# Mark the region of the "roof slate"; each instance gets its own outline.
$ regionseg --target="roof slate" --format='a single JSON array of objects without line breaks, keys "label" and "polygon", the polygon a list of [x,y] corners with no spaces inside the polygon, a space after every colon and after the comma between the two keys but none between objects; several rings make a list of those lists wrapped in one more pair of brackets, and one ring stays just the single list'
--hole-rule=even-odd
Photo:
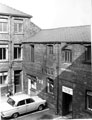
[{"label": "roof slate", "polygon": [[91,26],[89,25],[85,25],[83,26],[68,27],[64,27],[52,29],[46,29],[42,30],[39,32],[34,36],[28,39],[27,39],[24,41],[22,42],[91,42]]},{"label": "roof slate", "polygon": [[15,9],[0,3],[0,15],[6,15],[10,16],[8,15],[12,16],[25,17],[31,18],[33,16],[30,15]]}]

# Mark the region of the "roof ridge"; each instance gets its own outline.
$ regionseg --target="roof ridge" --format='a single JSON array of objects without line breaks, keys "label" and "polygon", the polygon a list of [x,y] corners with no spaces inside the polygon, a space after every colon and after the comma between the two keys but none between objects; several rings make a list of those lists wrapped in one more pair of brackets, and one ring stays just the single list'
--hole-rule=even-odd
[{"label": "roof ridge", "polygon": [[50,30],[54,30],[61,29],[65,28],[63,29],[70,28],[68,29],[72,28],[76,28],[83,27],[83,28],[88,26],[88,27],[92,25],[80,25],[78,26],[69,26],[63,27],[65,26],[61,27],[53,28],[48,29],[50,28],[46,29],[41,29],[41,31]]},{"label": "roof ridge", "polygon": [[[11,10],[16,12],[19,13],[20,16],[32,17],[32,16],[26,13],[16,9],[5,4],[1,3],[0,4],[2,7],[7,7],[5,8],[11,9]],[[18,15],[15,13],[10,13],[6,12],[6,14],[13,15]],[[3,14],[1,11],[0,14]],[[4,12],[4,14],[5,14],[5,13]]]}]

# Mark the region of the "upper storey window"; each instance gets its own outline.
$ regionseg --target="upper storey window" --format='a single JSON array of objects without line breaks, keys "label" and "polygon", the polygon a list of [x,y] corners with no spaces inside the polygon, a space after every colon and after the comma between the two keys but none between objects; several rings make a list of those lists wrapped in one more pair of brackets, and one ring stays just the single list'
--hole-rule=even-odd
[{"label": "upper storey window", "polygon": [[0,19],[0,33],[7,33],[8,31],[8,20],[6,19]]},{"label": "upper storey window", "polygon": [[0,61],[8,60],[8,45],[0,45]]},{"label": "upper storey window", "polygon": [[14,59],[17,60],[22,60],[22,46],[20,45],[14,45]]},{"label": "upper storey window", "polygon": [[15,20],[14,23],[14,33],[23,33],[23,20]]},{"label": "upper storey window", "polygon": [[53,45],[48,45],[48,51],[50,55],[53,54]]},{"label": "upper storey window", "polygon": [[87,63],[91,63],[91,46],[86,46],[85,59],[85,60]]},{"label": "upper storey window", "polygon": [[72,51],[67,49],[66,49],[62,51],[62,58],[65,63],[71,63],[72,61]]}]

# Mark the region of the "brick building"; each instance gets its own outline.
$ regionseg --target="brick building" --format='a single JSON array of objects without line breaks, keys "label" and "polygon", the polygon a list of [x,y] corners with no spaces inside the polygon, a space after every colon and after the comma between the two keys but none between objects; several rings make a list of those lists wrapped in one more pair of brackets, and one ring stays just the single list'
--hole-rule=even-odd
[{"label": "brick building", "polygon": [[84,118],[88,117],[88,118],[92,117],[92,84],[91,79],[92,75],[91,68],[91,29],[90,25],[72,27],[58,28],[56,29],[42,30],[30,21],[32,16],[11,8],[4,5],[0,4],[0,87],[2,95],[6,94],[9,89],[13,89],[13,94],[20,92],[24,92],[33,95],[38,95],[47,100],[49,105],[57,114],[66,115],[71,113],[73,118],[79,118],[84,117]]},{"label": "brick building", "polygon": [[90,25],[87,25],[83,26],[69,27],[53,29],[46,30],[42,30],[39,32],[34,36],[26,41],[23,42],[24,50],[24,54],[23,69],[25,70],[24,85],[25,92],[32,95],[36,94],[46,99],[51,109],[52,108],[57,114],[66,115],[71,114],[72,118],[84,118],[88,117],[88,118],[92,117],[92,85],[91,76],[92,78],[91,65],[91,27]]},{"label": "brick building", "polygon": [[26,39],[31,37],[33,35],[40,30],[37,26],[33,24],[30,20],[32,17],[32,16],[19,11],[2,4],[0,4],[0,87],[1,93],[2,95],[6,94],[9,89],[12,89],[13,91],[13,93],[21,92],[24,91],[23,82],[23,69],[22,65],[23,61],[23,48],[22,41],[26,40]]}]

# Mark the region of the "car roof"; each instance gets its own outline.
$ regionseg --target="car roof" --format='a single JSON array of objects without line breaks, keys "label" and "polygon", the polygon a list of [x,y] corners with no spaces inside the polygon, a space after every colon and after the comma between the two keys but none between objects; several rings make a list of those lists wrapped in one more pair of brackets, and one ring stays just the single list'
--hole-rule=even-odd
[{"label": "car roof", "polygon": [[18,95],[10,96],[10,98],[11,98],[15,101],[17,102],[21,100],[30,98],[30,96],[26,94],[16,94]]}]

